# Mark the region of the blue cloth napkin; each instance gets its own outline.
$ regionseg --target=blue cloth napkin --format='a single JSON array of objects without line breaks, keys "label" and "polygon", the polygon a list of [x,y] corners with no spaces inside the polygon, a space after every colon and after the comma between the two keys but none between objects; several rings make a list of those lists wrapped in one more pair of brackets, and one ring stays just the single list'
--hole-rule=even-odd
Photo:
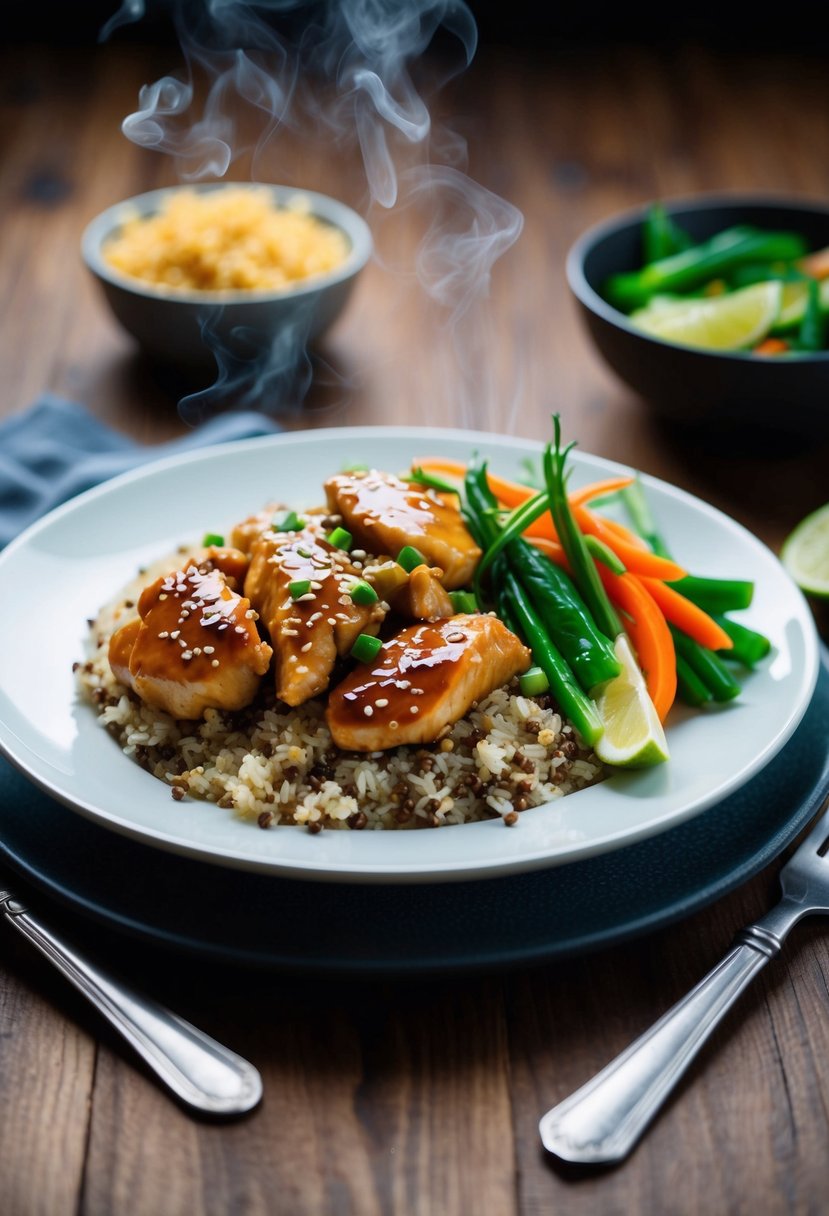
[{"label": "blue cloth napkin", "polygon": [[147,446],[109,428],[80,405],[46,394],[28,409],[0,424],[0,547],[4,546],[38,517],[77,494],[105,480],[148,461],[218,443],[274,433],[282,429],[276,421],[254,412],[225,413],[216,416],[181,438],[159,445]]}]

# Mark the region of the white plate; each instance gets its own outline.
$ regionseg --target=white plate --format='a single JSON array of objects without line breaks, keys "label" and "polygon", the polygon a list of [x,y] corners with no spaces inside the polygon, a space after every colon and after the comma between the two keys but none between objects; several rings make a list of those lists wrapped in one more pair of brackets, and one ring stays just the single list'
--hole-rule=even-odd
[{"label": "white plate", "polygon": [[[0,638],[0,744],[10,759],[48,792],[100,824],[152,845],[221,864],[297,877],[339,881],[442,881],[515,873],[599,854],[670,828],[726,796],[769,761],[792,734],[811,698],[818,672],[817,634],[806,602],[772,553],[738,524],[696,498],[655,479],[643,479],[656,517],[677,558],[694,572],[755,580],[755,600],[742,619],[772,637],[774,652],[758,671],[746,677],[740,700],[706,712],[673,710],[669,720],[670,763],[639,773],[617,774],[602,784],[523,813],[517,826],[508,830],[500,820],[414,832],[323,832],[315,836],[296,826],[263,831],[213,804],[171,800],[169,788],[126,758],[75,691],[71,664],[83,656],[86,621],[146,562],[210,529],[220,532],[273,497],[304,507],[320,501],[322,477],[351,463],[367,463],[397,471],[415,457],[438,453],[466,460],[474,449],[489,459],[494,471],[516,477],[522,457],[537,456],[541,445],[513,438],[448,430],[437,433],[413,428],[343,428],[249,440],[155,463],[81,495],[30,528],[0,555]],[[575,451],[572,486],[620,471],[620,466]]]}]

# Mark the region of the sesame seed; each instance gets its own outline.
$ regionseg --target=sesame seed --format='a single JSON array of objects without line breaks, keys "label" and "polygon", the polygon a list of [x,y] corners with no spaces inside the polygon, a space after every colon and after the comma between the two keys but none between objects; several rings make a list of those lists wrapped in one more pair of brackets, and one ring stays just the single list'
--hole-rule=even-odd
[{"label": "sesame seed", "polygon": [[171,632],[169,636],[174,640],[178,639],[180,631],[178,629],[176,630]]},{"label": "sesame seed", "polygon": [[312,649],[313,642],[306,642],[301,648],[301,652],[306,653]]},{"label": "sesame seed", "polygon": [[389,703],[388,699],[384,698],[379,698],[376,702],[377,707],[382,708],[387,707]]},{"label": "sesame seed", "polygon": [[185,650],[181,656],[184,661],[190,661],[193,657],[193,653],[189,650]]},{"label": "sesame seed", "polygon": [[296,602],[312,602],[316,600],[316,593],[310,591],[300,596]]},{"label": "sesame seed", "polygon": [[166,593],[163,593],[159,594],[159,601],[165,601],[168,597]]},{"label": "sesame seed", "polygon": [[296,637],[299,636],[299,631],[295,629],[282,629],[282,636]]},{"label": "sesame seed", "polygon": [[364,707],[363,712],[366,717],[370,717],[373,716],[373,708],[368,705]]},{"label": "sesame seed", "polygon": [[206,646],[203,648],[203,652],[208,655],[214,653],[214,646]]},{"label": "sesame seed", "polygon": [[399,723],[395,720],[391,720],[388,725],[390,730],[398,730]]},{"label": "sesame seed", "polygon": [[241,626],[237,625],[236,627],[235,625],[235,632],[238,634],[244,634],[245,630],[243,626]]},{"label": "sesame seed", "polygon": [[303,665],[299,665],[296,669],[297,674],[307,674],[309,670],[307,666]]},{"label": "sesame seed", "polygon": [[169,631],[163,631],[159,632],[158,636],[160,639],[164,639],[169,638]]},{"label": "sesame seed", "polygon": [[419,712],[419,706],[411,705],[409,712],[413,715],[417,715]]},{"label": "sesame seed", "polygon": [[328,618],[327,619],[327,623],[331,626],[335,626],[337,622],[335,617],[330,617]]},{"label": "sesame seed", "polygon": [[218,659],[214,659],[211,661],[211,665],[214,669],[215,668],[219,667],[220,663]]},{"label": "sesame seed", "polygon": [[193,650],[193,654],[196,655],[201,655],[202,651],[200,647],[195,647]]},{"label": "sesame seed", "polygon": [[179,620],[181,621],[189,617],[190,613],[187,609],[183,608]]}]

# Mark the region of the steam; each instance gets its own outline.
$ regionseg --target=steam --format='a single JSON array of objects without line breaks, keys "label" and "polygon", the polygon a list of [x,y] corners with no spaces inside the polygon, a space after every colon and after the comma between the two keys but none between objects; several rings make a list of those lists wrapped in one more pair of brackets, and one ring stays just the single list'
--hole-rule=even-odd
[{"label": "steam", "polygon": [[[181,181],[221,178],[242,154],[253,152],[253,176],[266,152],[275,153],[280,129],[315,130],[335,149],[358,148],[365,176],[364,211],[375,219],[413,211],[422,223],[423,236],[412,263],[395,269],[421,288],[438,309],[440,328],[456,366],[445,380],[467,399],[467,421],[480,425],[481,394],[494,379],[487,371],[492,350],[486,306],[494,264],[519,237],[524,219],[516,207],[466,176],[467,148],[463,137],[445,126],[435,126],[415,78],[428,48],[439,34],[456,52],[439,85],[470,64],[478,46],[475,21],[464,0],[343,0],[317,3],[301,0],[155,0],[172,16],[184,57],[183,76],[167,75],[140,90],[138,109],[123,120],[122,132],[138,145],[172,155]],[[302,317],[293,331],[272,341],[247,331],[234,334],[233,352],[223,348],[215,338],[215,313],[204,317],[204,334],[216,354],[219,375],[213,388],[181,403],[185,413],[197,418],[216,401],[234,394],[241,404],[273,410],[278,402],[303,399],[314,375],[304,344],[308,330]],[[125,0],[101,31],[102,38],[146,16],[146,0]],[[237,120],[240,99],[256,118],[254,143],[244,138]],[[389,271],[391,262],[378,249],[377,260]]]}]

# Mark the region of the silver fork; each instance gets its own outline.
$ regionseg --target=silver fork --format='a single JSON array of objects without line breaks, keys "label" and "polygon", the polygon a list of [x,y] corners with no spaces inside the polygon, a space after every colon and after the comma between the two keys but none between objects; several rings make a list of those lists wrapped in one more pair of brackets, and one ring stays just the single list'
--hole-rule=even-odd
[{"label": "silver fork", "polygon": [[829,846],[829,810],[825,810],[780,874],[782,898],[766,915],[737,934],[733,948],[706,977],[644,1034],[586,1084],[543,1116],[538,1126],[545,1149],[565,1161],[596,1164],[618,1162],[628,1155],[694,1058],[748,984],[780,950],[791,928],[810,913],[829,913],[829,858],[824,856]]},{"label": "silver fork", "polygon": [[60,936],[7,890],[0,889],[0,915],[47,958],[99,1011],[127,1041],[164,1084],[186,1104],[204,1113],[216,1115],[242,1114],[252,1109],[262,1097],[261,1075],[250,1063],[179,1016],[103,971],[99,966]]}]

